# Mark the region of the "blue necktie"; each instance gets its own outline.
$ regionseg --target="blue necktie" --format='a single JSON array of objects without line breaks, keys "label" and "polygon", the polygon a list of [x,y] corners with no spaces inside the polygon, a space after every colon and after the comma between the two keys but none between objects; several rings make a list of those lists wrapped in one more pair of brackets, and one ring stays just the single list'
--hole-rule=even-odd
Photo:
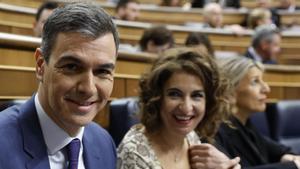
[{"label": "blue necktie", "polygon": [[67,145],[67,149],[69,164],[68,169],[78,169],[79,152],[80,150],[80,140],[77,138],[73,140]]}]

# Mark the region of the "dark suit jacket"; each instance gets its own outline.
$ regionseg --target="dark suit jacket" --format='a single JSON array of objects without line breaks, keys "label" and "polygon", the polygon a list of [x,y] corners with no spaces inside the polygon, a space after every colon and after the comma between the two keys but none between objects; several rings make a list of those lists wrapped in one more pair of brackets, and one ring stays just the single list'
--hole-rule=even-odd
[{"label": "dark suit jacket", "polygon": [[[47,148],[43,137],[41,128],[34,103],[33,97],[20,107],[14,106],[0,112],[0,169],[50,169],[50,166],[47,153]],[[83,151],[84,162],[86,169],[115,169],[116,159],[116,155],[114,143],[108,134],[101,127],[94,123],[91,123],[85,127],[83,138],[83,142],[84,152]]]},{"label": "dark suit jacket", "polygon": [[[255,60],[255,58],[252,54],[252,52],[251,54],[247,48],[246,54],[245,52],[244,56],[250,59]],[[273,60],[266,60],[261,63],[268,64],[277,64],[277,62]]]},{"label": "dark suit jacket", "polygon": [[280,160],[283,155],[287,153],[290,153],[290,149],[275,142],[265,138],[258,133],[253,126],[249,123],[244,127],[236,118],[232,117],[231,120],[232,124],[235,128],[230,127],[226,124],[222,124],[215,138],[217,148],[231,158],[240,157],[241,161],[240,163],[243,168],[252,169],[297,169],[296,165],[292,162],[284,163],[280,163]]}]

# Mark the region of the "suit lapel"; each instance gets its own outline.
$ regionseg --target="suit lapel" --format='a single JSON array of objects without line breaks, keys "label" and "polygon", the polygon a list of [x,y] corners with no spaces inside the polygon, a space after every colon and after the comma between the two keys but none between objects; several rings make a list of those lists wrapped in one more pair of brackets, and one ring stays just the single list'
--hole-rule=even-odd
[{"label": "suit lapel", "polygon": [[25,154],[26,152],[28,156],[26,165],[27,169],[36,169],[41,168],[46,169],[50,169],[49,161],[48,158],[46,145],[43,136],[41,128],[34,103],[34,97],[33,97],[20,107],[20,116],[19,121],[23,136],[24,140],[23,141]]},{"label": "suit lapel", "polygon": [[97,169],[101,168],[100,164],[104,164],[103,159],[104,158],[101,158],[100,150],[98,149],[101,148],[96,146],[100,143],[95,143],[95,140],[92,134],[92,133],[89,132],[89,128],[90,127],[86,126],[83,137],[83,153],[85,168],[88,169]]}]

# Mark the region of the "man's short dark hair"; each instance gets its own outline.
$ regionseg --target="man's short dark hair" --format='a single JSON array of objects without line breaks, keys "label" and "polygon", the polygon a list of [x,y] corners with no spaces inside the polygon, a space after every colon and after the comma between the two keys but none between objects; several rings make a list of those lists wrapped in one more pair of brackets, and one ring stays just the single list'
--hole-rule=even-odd
[{"label": "man's short dark hair", "polygon": [[148,42],[152,41],[155,44],[153,45],[159,46],[167,44],[170,44],[171,48],[174,44],[174,38],[172,32],[164,26],[157,26],[150,28],[146,30],[145,31],[141,38],[139,43],[142,51],[143,51],[147,50],[147,46]]},{"label": "man's short dark hair", "polygon": [[139,1],[137,0],[120,0],[117,5],[116,7],[116,11],[118,11],[118,9],[122,8],[127,6],[128,3],[135,3],[139,4]]},{"label": "man's short dark hair", "polygon": [[119,44],[119,38],[117,30],[115,25],[112,20],[112,17],[103,10],[99,5],[92,3],[72,3],[74,4],[69,4],[63,7],[56,8],[47,20],[44,26],[42,36],[42,42],[41,46],[43,57],[48,64],[52,49],[55,45],[57,37],[59,33],[78,33],[82,36],[92,39],[96,39],[100,37],[109,33],[113,35],[117,52]]},{"label": "man's short dark hair", "polygon": [[207,35],[199,32],[193,32],[189,34],[185,42],[185,45],[188,46],[200,45],[200,44],[204,45],[207,49],[210,55],[213,56],[214,56],[214,50],[209,38]]},{"label": "man's short dark hair", "polygon": [[46,2],[42,4],[38,9],[37,13],[35,17],[36,21],[38,21],[40,19],[41,15],[44,10],[53,10],[55,9],[60,5],[56,2]]}]

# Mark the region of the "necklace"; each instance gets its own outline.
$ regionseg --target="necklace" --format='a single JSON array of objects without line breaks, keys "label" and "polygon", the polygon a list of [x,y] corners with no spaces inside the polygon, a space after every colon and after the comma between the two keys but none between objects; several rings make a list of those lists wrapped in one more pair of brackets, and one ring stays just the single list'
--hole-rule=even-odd
[{"label": "necklace", "polygon": [[[148,137],[150,145],[153,146],[155,152],[160,152],[163,154],[167,155],[172,162],[176,163],[180,161],[183,156],[183,153],[185,156],[185,152],[182,151],[185,150],[186,145],[189,145],[185,137],[184,139],[180,149],[176,151],[176,149],[172,146],[160,135],[160,137],[156,137],[158,139],[154,139],[155,137],[154,135],[149,135]],[[157,153],[159,154],[161,153]],[[155,140],[157,141],[154,141]],[[157,148],[159,149],[156,149]],[[166,153],[168,154],[165,154]]]},{"label": "necklace", "polygon": [[178,154],[175,154],[174,161],[176,164],[178,162],[181,156],[179,156],[179,152]]},{"label": "necklace", "polygon": [[183,150],[185,149],[185,144],[186,140],[184,138],[184,141],[182,147],[178,152],[174,151],[173,150],[174,156],[173,162],[174,161],[176,163],[181,159],[183,154]]}]

